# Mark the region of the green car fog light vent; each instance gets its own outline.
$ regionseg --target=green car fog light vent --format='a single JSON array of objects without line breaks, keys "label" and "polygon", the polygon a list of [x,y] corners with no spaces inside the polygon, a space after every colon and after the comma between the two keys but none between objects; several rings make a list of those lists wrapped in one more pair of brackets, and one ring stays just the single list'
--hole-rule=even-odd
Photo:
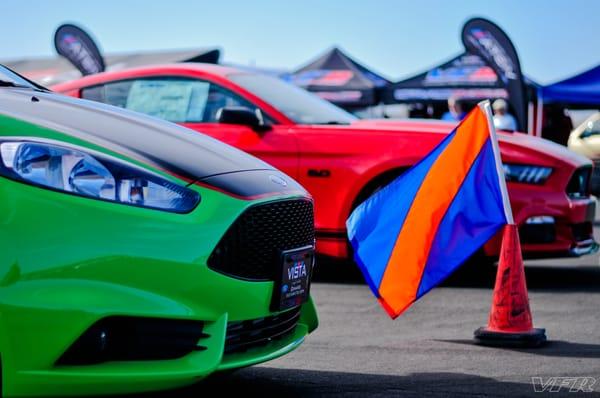
[{"label": "green car fog light vent", "polygon": [[0,142],[0,154],[2,161],[0,165],[0,173],[6,177],[40,187],[91,198],[180,213],[186,213],[194,209],[201,199],[197,192],[171,182],[151,172],[118,159],[101,154],[92,153],[80,148],[73,148],[46,142]]},{"label": "green car fog light vent", "polygon": [[205,346],[200,345],[201,340],[210,337],[202,331],[204,325],[202,321],[114,316],[102,319],[93,325],[79,337],[59,359],[56,365],[87,365],[113,361],[163,360],[180,358],[192,352],[206,350]]}]

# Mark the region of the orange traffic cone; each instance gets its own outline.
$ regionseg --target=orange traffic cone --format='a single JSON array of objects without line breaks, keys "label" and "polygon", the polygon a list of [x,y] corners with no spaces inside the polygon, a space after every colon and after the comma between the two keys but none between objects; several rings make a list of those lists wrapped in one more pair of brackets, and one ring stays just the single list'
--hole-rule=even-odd
[{"label": "orange traffic cone", "polygon": [[504,227],[502,246],[495,285],[491,310],[487,327],[478,328],[475,332],[475,339],[477,343],[485,345],[502,346],[537,347],[546,342],[545,329],[539,329],[533,328],[532,318],[530,310],[521,250],[517,225],[509,224]]}]

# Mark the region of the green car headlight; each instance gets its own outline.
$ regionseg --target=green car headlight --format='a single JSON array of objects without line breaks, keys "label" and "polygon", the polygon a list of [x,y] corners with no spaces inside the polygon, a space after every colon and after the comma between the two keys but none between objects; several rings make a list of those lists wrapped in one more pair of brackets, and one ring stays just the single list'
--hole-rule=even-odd
[{"label": "green car headlight", "polygon": [[1,161],[0,174],[13,179],[41,187],[86,197],[137,206],[180,213],[186,213],[195,208],[200,200],[200,195],[196,192],[167,180],[160,176],[124,161],[101,154],[92,154],[83,150],[44,142],[14,141],[0,142],[0,153]]},{"label": "green car headlight", "polygon": [[512,164],[504,163],[503,166],[506,182],[514,182],[534,184],[544,184],[552,172],[552,168],[532,165]]}]

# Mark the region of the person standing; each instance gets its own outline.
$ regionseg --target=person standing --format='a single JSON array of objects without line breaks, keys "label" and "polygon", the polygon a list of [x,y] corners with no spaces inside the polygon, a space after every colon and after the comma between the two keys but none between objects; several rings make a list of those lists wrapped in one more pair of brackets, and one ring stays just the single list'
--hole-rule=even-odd
[{"label": "person standing", "polygon": [[462,103],[459,98],[451,97],[448,100],[448,112],[443,113],[441,120],[449,121],[453,121],[455,122],[460,121],[466,116],[466,112],[464,112],[463,108]]},{"label": "person standing", "polygon": [[508,130],[513,131],[517,130],[517,125],[516,120],[508,111],[508,106],[507,102],[503,99],[498,99],[494,101],[492,106],[494,114],[493,119],[495,128],[501,130]]}]

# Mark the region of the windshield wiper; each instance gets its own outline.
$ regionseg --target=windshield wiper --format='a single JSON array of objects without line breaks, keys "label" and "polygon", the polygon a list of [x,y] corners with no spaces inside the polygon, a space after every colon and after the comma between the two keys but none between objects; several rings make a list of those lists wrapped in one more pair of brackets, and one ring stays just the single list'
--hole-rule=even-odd
[{"label": "windshield wiper", "polygon": [[9,81],[4,80],[0,80],[0,87],[8,87],[23,88],[28,89],[39,92],[48,92],[51,91],[41,86],[31,86],[19,84]]},{"label": "windshield wiper", "polygon": [[351,123],[337,121],[333,120],[332,121],[322,122],[317,124],[328,125],[347,125]]},{"label": "windshield wiper", "polygon": [[32,87],[25,85],[20,85],[13,82],[4,80],[0,80],[0,87],[9,87],[28,88],[32,88]]}]

